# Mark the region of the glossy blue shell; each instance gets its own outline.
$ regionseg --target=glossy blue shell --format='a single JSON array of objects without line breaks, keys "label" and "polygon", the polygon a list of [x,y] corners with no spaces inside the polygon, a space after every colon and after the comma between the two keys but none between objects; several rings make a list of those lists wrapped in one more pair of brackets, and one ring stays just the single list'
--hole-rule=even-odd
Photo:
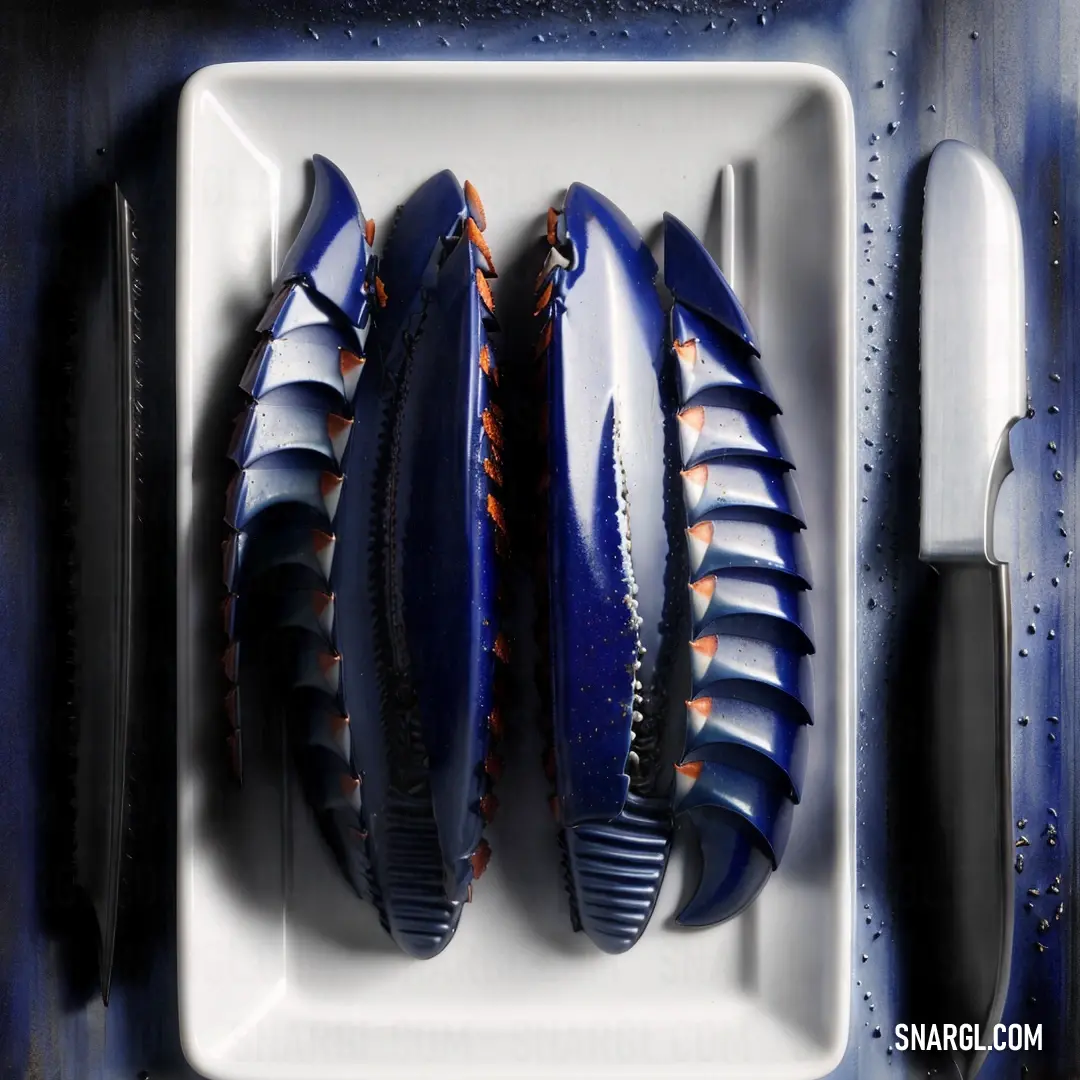
[{"label": "glossy blue shell", "polygon": [[241,725],[279,708],[287,718],[298,775],[320,826],[355,890],[376,906],[388,931],[409,955],[428,958],[446,946],[487,854],[481,831],[492,799],[485,773],[499,639],[495,551],[504,542],[497,484],[500,434],[491,393],[496,370],[488,338],[487,256],[481,255],[465,192],[450,172],[435,176],[404,204],[377,277],[368,224],[345,177],[327,159],[315,157],[315,194],[307,218],[282,267],[275,296],[257,328],[262,336],[240,383],[251,401],[238,421],[229,453],[238,468],[227,498],[224,574],[230,596],[225,608],[234,760],[240,767]]},{"label": "glossy blue shell", "polygon": [[603,949],[617,953],[631,947],[649,920],[663,876],[671,835],[669,800],[662,788],[637,776],[640,756],[632,746],[644,723],[664,724],[644,703],[648,700],[661,713],[669,700],[668,670],[660,660],[668,591],[665,571],[672,542],[665,444],[673,428],[673,397],[664,383],[666,327],[654,284],[657,267],[641,236],[613,203],[582,183],[569,188],[562,213],[552,222],[554,246],[541,286],[547,343],[549,505],[547,522],[551,701],[557,799],[574,920]]},{"label": "glossy blue shell", "polygon": [[805,774],[807,725],[812,722],[813,708],[808,658],[814,647],[805,593],[809,586],[799,537],[805,521],[791,477],[792,463],[774,428],[779,410],[757,366],[758,347],[745,314],[712,258],[681,221],[665,215],[665,282],[673,297],[671,316],[672,355],[679,371],[680,423],[691,590],[691,687],[684,757],[678,768],[674,809],[696,829],[702,853],[702,879],[678,920],[691,926],[715,923],[734,916],[752,902],[783,855]]}]

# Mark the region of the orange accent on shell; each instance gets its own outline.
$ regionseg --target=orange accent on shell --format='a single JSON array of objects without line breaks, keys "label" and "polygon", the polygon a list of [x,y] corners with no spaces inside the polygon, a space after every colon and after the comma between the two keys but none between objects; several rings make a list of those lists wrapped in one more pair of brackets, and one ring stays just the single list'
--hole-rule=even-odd
[{"label": "orange accent on shell", "polygon": [[483,462],[484,469],[490,480],[495,484],[501,487],[503,484],[503,477],[501,469],[495,460],[490,457],[486,457]]},{"label": "orange accent on shell", "polygon": [[489,493],[487,497],[487,513],[501,533],[507,533],[507,527],[503,508],[495,496]]},{"label": "orange accent on shell", "polygon": [[486,823],[490,824],[494,817],[498,809],[499,803],[497,797],[490,793],[486,793],[480,800],[480,813]]},{"label": "orange accent on shell", "polygon": [[497,740],[502,739],[504,732],[504,723],[501,708],[495,704],[488,718],[488,727],[490,735]]},{"label": "orange accent on shell", "polygon": [[477,249],[487,264],[489,272],[494,276],[496,273],[491,252],[486,240],[474,220],[470,217],[466,219],[465,232],[466,237]]},{"label": "orange accent on shell", "polygon": [[508,664],[510,660],[510,648],[507,639],[501,631],[496,637],[493,647],[493,651],[497,659],[504,664]]},{"label": "orange accent on shell", "polygon": [[683,775],[687,776],[694,780],[698,778],[702,772],[704,763],[700,760],[675,765],[675,770]]},{"label": "orange accent on shell", "polygon": [[707,543],[711,543],[713,535],[713,525],[711,521],[703,521],[691,527],[687,530],[688,534],[695,539]]},{"label": "orange accent on shell", "polygon": [[485,839],[481,839],[476,849],[470,857],[470,862],[472,867],[474,879],[478,879],[482,876],[490,861],[491,855],[491,849],[489,844]]},{"label": "orange accent on shell", "polygon": [[686,702],[687,708],[695,712],[702,717],[708,717],[712,709],[712,699],[707,697],[694,699]]},{"label": "orange accent on shell", "polygon": [[707,483],[708,475],[708,466],[701,464],[681,472],[681,476],[691,483],[702,487]]},{"label": "orange accent on shell", "polygon": [[367,219],[365,223],[365,235],[366,241],[369,246],[374,243],[376,228],[376,224],[374,219]]},{"label": "orange accent on shell", "polygon": [[553,291],[553,281],[548,281],[546,286],[537,298],[536,306],[534,310],[534,314],[539,315],[550,303]]},{"label": "orange accent on shell", "polygon": [[683,410],[678,413],[678,419],[692,429],[699,432],[703,429],[705,421],[705,410],[703,406],[694,406]]},{"label": "orange accent on shell", "polygon": [[361,781],[358,777],[354,777],[347,775],[342,775],[340,779],[340,786],[343,796],[347,799],[352,797],[361,786]]},{"label": "orange accent on shell", "polygon": [[685,342],[673,341],[673,348],[678,360],[692,364],[696,361],[697,349],[697,344],[696,339],[691,339]]},{"label": "orange accent on shell", "polygon": [[696,652],[708,658],[714,657],[718,647],[718,639],[716,635],[707,635],[690,642],[690,647]]},{"label": "orange accent on shell", "polygon": [[489,441],[497,450],[501,450],[503,445],[503,440],[502,433],[493,410],[493,405],[489,405],[483,412],[481,418],[483,427]]},{"label": "orange accent on shell", "polygon": [[336,736],[340,736],[346,729],[350,727],[350,719],[348,715],[342,715],[332,718],[331,727],[332,733]]},{"label": "orange accent on shell", "polygon": [[320,492],[324,498],[340,486],[344,479],[344,475],[338,475],[328,471],[324,471],[321,476],[320,481]]},{"label": "orange accent on shell", "polygon": [[312,531],[312,541],[314,550],[318,555],[327,548],[335,543],[335,535],[317,529]]},{"label": "orange accent on shell", "polygon": [[347,349],[341,348],[339,354],[339,365],[343,376],[347,375],[358,367],[362,366],[366,361],[364,357],[356,354]]},{"label": "orange accent on shell", "polygon": [[491,377],[491,351],[487,343],[480,345],[479,356],[479,365],[485,376]]},{"label": "orange accent on shell", "polygon": [[546,235],[547,243],[554,248],[557,242],[557,232],[558,212],[554,207],[549,207],[547,212],[546,225]]},{"label": "orange accent on shell", "polygon": [[699,580],[691,583],[691,588],[699,594],[707,598],[711,598],[715,590],[716,581],[715,576],[710,574]]},{"label": "orange accent on shell", "polygon": [[388,302],[388,298],[384,283],[380,277],[376,274],[375,279],[375,290],[377,303],[380,308],[385,308]]},{"label": "orange accent on shell", "polygon": [[489,313],[494,314],[494,302],[490,287],[482,270],[478,267],[475,272],[475,276],[476,286],[482,302],[484,306]]},{"label": "orange accent on shell", "polygon": [[476,223],[481,232],[485,230],[487,225],[486,212],[479,194],[474,186],[470,181],[466,180],[463,187],[469,215]]},{"label": "orange accent on shell", "polygon": [[333,594],[317,591],[312,595],[312,607],[317,617],[321,617],[325,612],[333,600]]}]

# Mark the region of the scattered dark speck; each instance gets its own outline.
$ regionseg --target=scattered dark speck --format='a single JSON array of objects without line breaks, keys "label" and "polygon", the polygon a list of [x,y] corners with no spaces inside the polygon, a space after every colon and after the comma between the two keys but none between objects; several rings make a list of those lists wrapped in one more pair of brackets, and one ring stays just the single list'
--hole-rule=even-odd
[{"label": "scattered dark speck", "polygon": [[1048,442],[1047,447],[1050,451],[1056,453],[1058,448],[1057,447],[1056,441],[1052,440]]},{"label": "scattered dark speck", "polygon": [[1055,715],[1047,716],[1047,722],[1054,724],[1060,723],[1059,717]]},{"label": "scattered dark speck", "polygon": [[888,55],[894,58],[898,56],[898,54],[895,50],[891,49],[889,50],[888,51]]},{"label": "scattered dark speck", "polygon": [[979,33],[977,30],[973,30],[970,35],[972,40],[979,40]]},{"label": "scattered dark speck", "polygon": [[876,152],[871,155],[869,159],[871,163],[876,162],[880,160],[880,155]]},{"label": "scattered dark speck", "polygon": [[1014,846],[1018,848],[1030,846],[1030,841],[1024,836],[1020,836],[1016,841]]},{"label": "scattered dark speck", "polygon": [[381,47],[381,40],[379,36],[377,36],[371,40],[371,45],[376,48]]},{"label": "scattered dark speck", "polygon": [[1050,924],[1048,920],[1044,918],[1039,920],[1037,927],[1039,934],[1046,934],[1050,929]]},{"label": "scattered dark speck", "polygon": [[346,37],[351,39],[353,36],[353,32],[351,28],[346,28],[344,32]]},{"label": "scattered dark speck", "polygon": [[624,38],[625,39],[630,37],[630,33],[629,30],[624,28],[624,29],[620,30],[619,34],[620,38]]},{"label": "scattered dark speck", "polygon": [[702,28],[706,31],[713,31],[717,29],[715,21],[711,20]]},{"label": "scattered dark speck", "polygon": [[878,940],[881,936],[882,932],[879,930],[872,935],[872,940]]},{"label": "scattered dark speck", "polygon": [[1057,737],[1055,733],[1052,732],[1047,734],[1048,741],[1052,743],[1057,741]]},{"label": "scattered dark speck", "polygon": [[1059,407],[1055,405],[1050,405],[1047,410],[1049,415],[1057,415],[1060,411]]},{"label": "scattered dark speck", "polygon": [[1050,381],[1057,383],[1061,383],[1061,374],[1054,372],[1049,375]]},{"label": "scattered dark speck", "polygon": [[1061,219],[1058,211],[1054,210],[1052,213],[1052,225],[1056,227],[1060,224]]},{"label": "scattered dark speck", "polygon": [[871,133],[868,140],[870,145],[874,145],[879,140],[880,136],[876,133]]},{"label": "scattered dark speck", "polygon": [[889,122],[887,126],[887,133],[890,135],[894,134],[898,129],[900,125],[900,120],[894,120]]},{"label": "scattered dark speck", "polygon": [[873,465],[869,463],[864,463],[864,470],[868,473],[873,472]]},{"label": "scattered dark speck", "polygon": [[445,47],[450,47],[450,41],[444,37],[440,35],[437,39],[440,46]]},{"label": "scattered dark speck", "polygon": [[927,112],[935,113],[937,112],[936,105],[930,104],[927,108]]},{"label": "scattered dark speck", "polygon": [[1058,587],[1059,583],[1059,578],[1055,576],[1051,579],[1051,583],[1054,588]]},{"label": "scattered dark speck", "polygon": [[1056,632],[1054,629],[1050,629],[1047,634],[1047,640],[1055,640],[1056,636]]},{"label": "scattered dark speck", "polygon": [[886,196],[883,192],[879,190],[874,190],[870,196],[871,200],[878,201],[884,200]]},{"label": "scattered dark speck", "polygon": [[1048,946],[1042,942],[1035,942],[1035,948],[1040,954],[1044,953],[1048,950]]},{"label": "scattered dark speck", "polygon": [[1027,633],[1031,635],[1035,635],[1037,627],[1035,623],[1029,623],[1027,627]]},{"label": "scattered dark speck", "polygon": [[875,84],[876,88],[884,88],[886,84],[884,79],[880,79]]},{"label": "scattered dark speck", "polygon": [[872,234],[874,230],[868,222],[863,224],[863,230],[864,234]]},{"label": "scattered dark speck", "polygon": [[1023,872],[1024,866],[1024,857],[1023,853],[1019,853],[1016,857],[1015,864],[1015,869],[1018,874]]},{"label": "scattered dark speck", "polygon": [[1026,715],[1023,715],[1018,718],[1018,724],[1021,726],[1028,726],[1030,718]]},{"label": "scattered dark speck", "polygon": [[872,596],[868,601],[868,608],[872,610],[876,608],[877,602]]},{"label": "scattered dark speck", "polygon": [[881,1038],[882,1034],[880,1026],[875,1026],[872,1033],[873,1038],[877,1039]]},{"label": "scattered dark speck", "polygon": [[1029,655],[1029,651],[1027,648],[1023,648],[1019,650],[1019,655],[1021,658],[1025,658]]},{"label": "scattered dark speck", "polygon": [[1034,908],[1034,904],[1030,901],[1024,902],[1024,912],[1030,913]]},{"label": "scattered dark speck", "polygon": [[863,963],[867,962],[869,958],[868,954],[864,953],[863,953],[861,958]]},{"label": "scattered dark speck", "polygon": [[98,147],[95,153],[99,156],[104,156],[108,153],[106,147]]},{"label": "scattered dark speck", "polygon": [[872,172],[868,172],[868,181],[873,183],[877,183],[879,179],[878,175]]},{"label": "scattered dark speck", "polygon": [[544,34],[539,33],[534,35],[532,39],[534,43],[546,43],[546,38]]},{"label": "scattered dark speck", "polygon": [[1059,470],[1055,470],[1053,474],[1054,480],[1060,482],[1063,480],[1063,473]]}]

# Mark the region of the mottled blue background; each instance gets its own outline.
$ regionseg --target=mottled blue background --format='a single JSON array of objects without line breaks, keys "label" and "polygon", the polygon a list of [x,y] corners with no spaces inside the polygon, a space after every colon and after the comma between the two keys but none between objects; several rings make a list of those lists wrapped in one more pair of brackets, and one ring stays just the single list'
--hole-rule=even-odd
[{"label": "mottled blue background", "polygon": [[[797,59],[824,63],[844,77],[854,98],[859,176],[859,545],[858,903],[851,1042],[838,1076],[927,1075],[927,1065],[890,1051],[892,1025],[907,1018],[932,939],[918,919],[922,870],[942,824],[920,816],[917,736],[922,718],[898,675],[920,659],[912,608],[925,576],[917,560],[918,410],[918,229],[925,156],[941,137],[973,141],[997,159],[1017,194],[1026,242],[1031,416],[1012,436],[1016,472],[1004,496],[1013,522],[1002,539],[1014,568],[1014,816],[1029,842],[1018,888],[1013,976],[1005,1020],[1043,1023],[1043,1053],[992,1055],[984,1077],[1080,1077],[1076,816],[1076,579],[1070,547],[1076,518],[1074,360],[1080,327],[1072,314],[1080,281],[1077,128],[1080,99],[1080,5],[1067,0],[790,0],[780,3],[633,2],[281,3],[56,3],[9,1],[0,8],[0,1044],[0,1076],[12,1079],[187,1076],[177,1041],[172,910],[174,807],[173,611],[171,570],[172,320],[175,110],[181,84],[198,67],[225,60],[425,57],[452,60],[495,58]],[[71,767],[64,680],[64,393],[79,326],[70,308],[71,287],[94,262],[89,218],[102,184],[120,178],[139,219],[144,258],[145,467],[156,477],[143,506],[149,540],[161,554],[155,628],[141,644],[160,696],[145,719],[135,933],[107,1013],[89,992],[88,959],[78,947],[85,918],[68,882]],[[1061,875],[1059,894],[1045,891]]]}]

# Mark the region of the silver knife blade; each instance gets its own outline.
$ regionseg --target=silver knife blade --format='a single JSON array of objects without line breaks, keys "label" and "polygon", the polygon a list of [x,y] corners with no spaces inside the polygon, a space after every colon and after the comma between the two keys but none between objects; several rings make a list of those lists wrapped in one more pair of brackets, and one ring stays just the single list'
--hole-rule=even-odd
[{"label": "silver knife blade", "polygon": [[[922,419],[920,557],[936,568],[936,631],[930,668],[933,724],[923,755],[929,802],[937,827],[935,856],[944,868],[939,930],[947,955],[939,954],[938,996],[944,1022],[979,1024],[985,1045],[1002,1013],[1009,980],[1013,926],[1010,682],[1011,624],[1008,568],[994,555],[993,520],[1001,483],[1012,469],[1008,432],[1026,410],[1023,253],[1019,219],[1013,195],[997,167],[975,148],[949,139],[932,153],[925,188],[921,308],[921,371]],[[987,1053],[976,1049],[956,1062],[969,1080],[979,1072]]]},{"label": "silver knife blade", "polygon": [[922,420],[920,555],[925,561],[982,556],[994,562],[991,535],[994,509],[1002,480],[1012,469],[1008,448],[1008,430],[1026,411],[1024,274],[1020,222],[1013,195],[997,167],[979,151],[957,140],[941,142],[931,156],[925,187],[920,331]]}]

